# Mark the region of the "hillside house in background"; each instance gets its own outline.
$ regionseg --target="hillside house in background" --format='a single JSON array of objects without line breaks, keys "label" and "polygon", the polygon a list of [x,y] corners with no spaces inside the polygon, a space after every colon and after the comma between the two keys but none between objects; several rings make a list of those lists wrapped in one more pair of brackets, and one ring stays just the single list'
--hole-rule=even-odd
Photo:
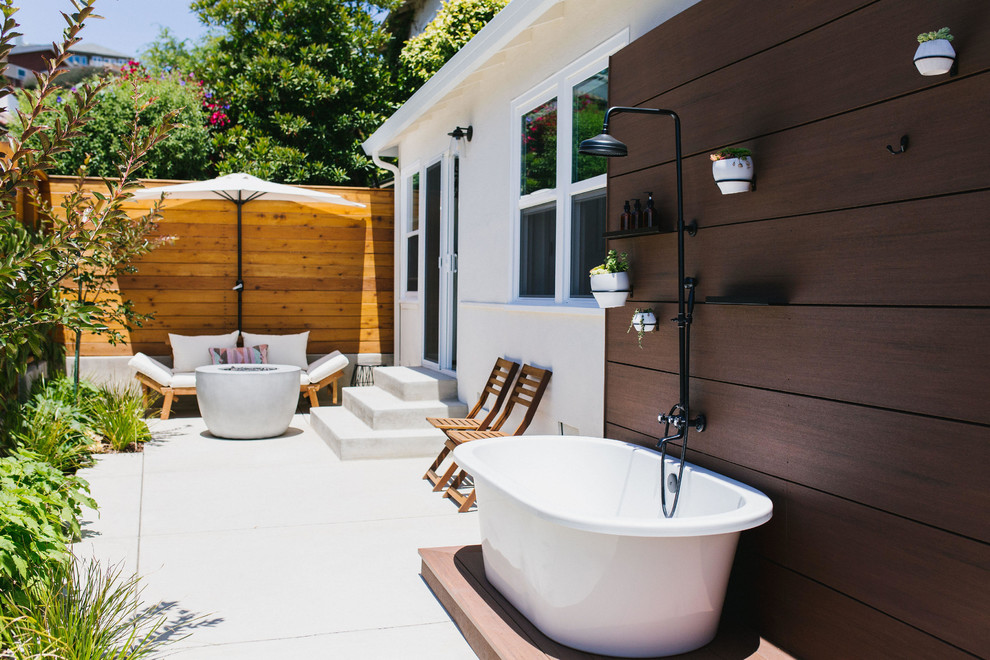
[{"label": "hillside house in background", "polygon": [[[70,56],[67,61],[68,68],[89,67],[119,68],[127,64],[133,57],[97,44],[78,43],[69,49]],[[43,71],[45,67],[45,60],[54,57],[55,52],[51,44],[14,45],[8,57],[8,63],[29,71]]]}]

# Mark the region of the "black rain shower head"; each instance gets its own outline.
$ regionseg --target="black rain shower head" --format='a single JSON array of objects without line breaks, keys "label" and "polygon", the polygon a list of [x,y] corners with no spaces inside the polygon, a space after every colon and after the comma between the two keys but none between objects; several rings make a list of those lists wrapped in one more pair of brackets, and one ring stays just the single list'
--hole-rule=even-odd
[{"label": "black rain shower head", "polygon": [[627,147],[624,143],[609,135],[606,128],[604,132],[593,138],[582,141],[579,146],[579,151],[581,154],[602,156],[607,157],[623,157],[627,155],[628,151]]}]

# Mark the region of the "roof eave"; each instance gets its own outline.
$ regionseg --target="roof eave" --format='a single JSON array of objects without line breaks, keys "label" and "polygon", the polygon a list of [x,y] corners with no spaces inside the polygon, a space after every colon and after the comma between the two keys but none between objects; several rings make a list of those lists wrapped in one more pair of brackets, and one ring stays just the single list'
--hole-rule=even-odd
[{"label": "roof eave", "polygon": [[370,155],[394,148],[397,137],[440,99],[444,97],[540,16],[563,0],[513,0],[497,15],[379,127],[362,145],[365,152]]}]

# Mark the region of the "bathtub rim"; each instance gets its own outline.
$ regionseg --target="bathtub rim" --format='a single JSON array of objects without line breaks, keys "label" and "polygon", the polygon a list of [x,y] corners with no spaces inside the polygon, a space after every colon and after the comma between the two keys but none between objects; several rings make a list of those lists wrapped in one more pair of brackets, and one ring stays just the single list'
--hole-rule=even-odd
[{"label": "bathtub rim", "polygon": [[[501,476],[493,477],[477,470],[479,458],[474,454],[493,444],[502,443],[528,444],[535,441],[568,442],[585,442],[598,445],[605,444],[623,446],[632,451],[643,451],[660,458],[660,453],[651,448],[625,441],[589,436],[534,435],[483,439],[459,445],[454,452],[454,460],[469,473],[481,479],[531,513],[543,519],[572,528],[592,532],[625,536],[654,537],[688,537],[735,533],[762,525],[772,518],[773,504],[769,497],[757,489],[718,473],[689,462],[685,462],[685,470],[690,469],[699,474],[707,475],[721,482],[727,487],[738,492],[744,498],[744,505],[732,511],[712,515],[667,519],[624,518],[620,519],[601,516],[584,516],[556,507],[539,506],[519,496],[517,483]],[[522,452],[519,460],[526,460],[526,453]],[[668,456],[668,461],[680,462]]]}]

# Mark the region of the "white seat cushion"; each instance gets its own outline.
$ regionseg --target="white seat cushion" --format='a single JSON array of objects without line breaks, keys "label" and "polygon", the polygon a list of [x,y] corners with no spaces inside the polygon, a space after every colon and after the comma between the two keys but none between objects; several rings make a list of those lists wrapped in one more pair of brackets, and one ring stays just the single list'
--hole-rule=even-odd
[{"label": "white seat cushion", "polygon": [[173,378],[173,371],[160,362],[138,351],[129,361],[128,365],[157,383],[164,387],[171,386],[171,382]]},{"label": "white seat cushion", "polygon": [[195,388],[196,384],[195,376],[195,372],[184,372],[182,373],[177,373],[173,374],[171,387],[175,388]]},{"label": "white seat cushion", "polygon": [[194,372],[197,367],[211,365],[212,361],[209,348],[232,348],[236,347],[238,332],[234,331],[230,333],[221,335],[207,335],[185,336],[169,333],[168,337],[173,353],[173,373]]},{"label": "white seat cushion", "polygon": [[306,353],[309,331],[301,333],[286,335],[266,335],[243,332],[242,335],[245,346],[255,346],[267,343],[268,349],[268,363],[273,364],[284,364],[297,366],[304,370],[308,368]]},{"label": "white seat cushion", "polygon": [[303,386],[310,384],[311,380],[306,371],[300,370],[300,385]]},{"label": "white seat cushion", "polygon": [[349,364],[349,360],[339,351],[334,351],[326,355],[309,365],[308,372],[309,377],[312,382],[316,383],[330,375],[343,369]]}]

